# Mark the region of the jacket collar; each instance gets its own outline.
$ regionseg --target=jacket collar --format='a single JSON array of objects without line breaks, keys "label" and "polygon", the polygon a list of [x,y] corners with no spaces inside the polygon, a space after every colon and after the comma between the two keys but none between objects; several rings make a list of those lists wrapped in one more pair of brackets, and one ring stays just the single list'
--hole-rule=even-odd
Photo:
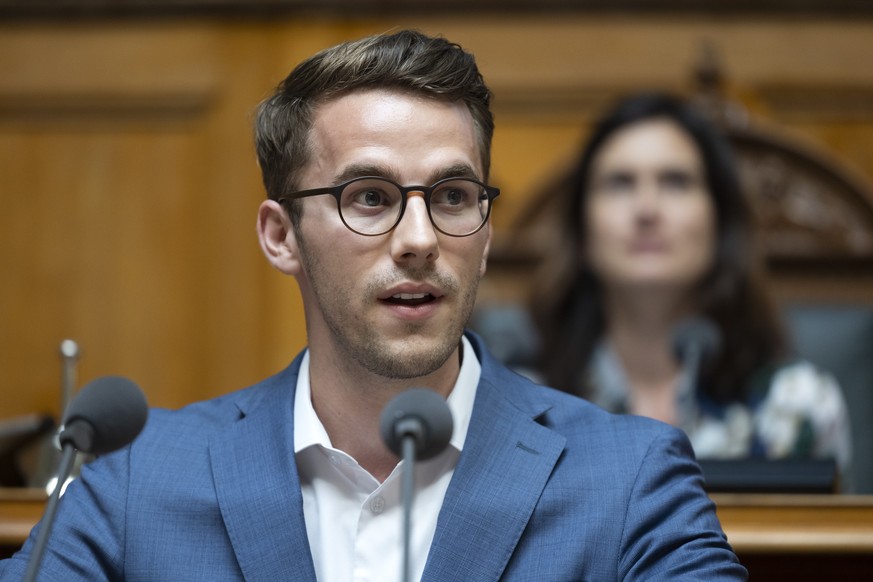
[{"label": "jacket collar", "polygon": [[[422,580],[439,582],[463,571],[467,579],[499,579],[565,446],[565,438],[536,421],[550,407],[536,396],[540,392],[498,363],[488,352],[477,334],[466,332],[483,368],[464,448],[444,500]],[[293,451],[293,399],[301,357],[297,357],[285,371],[240,394],[235,401],[239,414],[229,426],[210,441],[210,453],[219,506],[240,567],[247,581],[262,580],[316,581],[306,532],[298,474]],[[479,546],[488,539],[489,552],[472,554],[468,548]]]},{"label": "jacket collar", "polygon": [[306,532],[299,481],[293,450],[293,397],[300,360],[299,356],[286,370],[251,389],[241,392],[235,402],[239,414],[234,421],[210,441],[210,455],[219,507],[238,562],[246,580],[250,582],[283,580],[297,582],[314,582],[316,578]]},{"label": "jacket collar", "polygon": [[[495,580],[500,578],[528,522],[566,442],[565,437],[540,424],[537,419],[551,407],[537,396],[541,392],[498,363],[486,350],[480,338],[468,332],[482,366],[482,373],[465,446],[442,506],[435,535],[422,580],[434,582],[456,578],[463,571],[465,579]],[[488,547],[488,552],[469,552],[470,547]]]}]

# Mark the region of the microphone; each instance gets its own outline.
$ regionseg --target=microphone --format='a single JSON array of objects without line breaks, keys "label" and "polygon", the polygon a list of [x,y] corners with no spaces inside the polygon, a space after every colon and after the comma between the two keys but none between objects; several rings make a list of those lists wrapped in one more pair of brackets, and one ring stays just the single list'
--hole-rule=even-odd
[{"label": "microphone", "polygon": [[692,391],[696,388],[700,368],[704,365],[713,361],[720,351],[722,340],[720,331],[711,320],[703,318],[690,318],[681,322],[674,328],[672,336],[672,344],[674,355],[684,368],[687,376],[686,389]]},{"label": "microphone", "polygon": [[51,531],[63,484],[72,469],[76,453],[97,454],[107,453],[120,448],[133,441],[145,425],[148,413],[148,407],[144,394],[136,384],[126,378],[115,376],[106,376],[95,380],[86,385],[71,402],[66,412],[61,430],[58,438],[62,448],[62,456],[57,477],[57,484],[50,495],[24,578],[25,582],[34,582]]},{"label": "microphone", "polygon": [[406,438],[412,438],[415,446],[415,457],[420,460],[427,460],[439,454],[446,446],[450,440],[453,428],[453,419],[445,399],[433,390],[426,388],[411,388],[395,396],[384,409],[381,416],[380,428],[383,440],[390,450],[403,458],[403,443]]},{"label": "microphone", "polygon": [[401,458],[403,463],[401,498],[403,503],[403,548],[402,581],[409,581],[410,557],[411,511],[414,492],[414,464],[416,459],[425,460],[435,457],[445,449],[449,442],[453,431],[453,421],[451,412],[445,399],[434,391],[426,388],[411,388],[395,396],[382,411],[380,422],[381,436],[387,447]]},{"label": "microphone", "polygon": [[62,446],[71,445],[80,452],[88,454],[100,454],[110,452],[120,448],[131,442],[141,431],[147,419],[148,407],[145,397],[140,388],[130,380],[117,376],[107,376],[93,381],[84,387],[68,407],[59,437]]}]

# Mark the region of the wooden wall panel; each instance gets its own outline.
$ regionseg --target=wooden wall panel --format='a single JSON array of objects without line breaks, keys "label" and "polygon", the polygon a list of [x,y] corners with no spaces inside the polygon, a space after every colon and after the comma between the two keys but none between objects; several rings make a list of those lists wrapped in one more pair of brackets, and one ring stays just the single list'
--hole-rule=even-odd
[{"label": "wooden wall panel", "polygon": [[[0,419],[40,409],[57,414],[60,370],[57,348],[61,339],[72,336],[82,344],[80,382],[108,373],[124,374],[141,383],[153,404],[173,407],[246,385],[284,366],[306,341],[301,305],[294,281],[271,270],[259,253],[254,228],[256,209],[263,195],[251,145],[251,115],[255,106],[302,57],[342,40],[405,26],[442,34],[472,50],[494,92],[497,120],[492,179],[503,191],[494,215],[497,238],[506,237],[530,195],[574,154],[594,117],[613,97],[642,87],[691,92],[692,71],[703,41],[714,43],[724,60],[727,88],[751,113],[836,153],[865,180],[873,180],[873,121],[868,100],[873,93],[873,21],[680,18],[528,15],[357,19],[288,16],[267,20],[168,19],[0,25],[0,378]],[[855,298],[868,296],[870,281],[810,280],[801,274],[784,287],[826,297],[837,288]],[[482,291],[486,296],[513,296],[518,274],[491,272]]]},{"label": "wooden wall panel", "polygon": [[[247,383],[260,371],[258,334],[260,327],[258,252],[253,235],[254,214],[260,199],[246,110],[256,103],[262,88],[246,77],[258,69],[224,58],[225,42],[235,37],[213,27],[152,25],[36,28],[2,36],[0,51],[10,62],[0,88],[3,192],[2,235],[3,288],[0,363],[0,408],[6,417],[34,410],[58,413],[60,384],[59,341],[74,338],[82,350],[79,379],[83,382],[104,374],[123,374],[140,383],[155,406],[176,406]],[[246,90],[234,89],[242,81]]]}]

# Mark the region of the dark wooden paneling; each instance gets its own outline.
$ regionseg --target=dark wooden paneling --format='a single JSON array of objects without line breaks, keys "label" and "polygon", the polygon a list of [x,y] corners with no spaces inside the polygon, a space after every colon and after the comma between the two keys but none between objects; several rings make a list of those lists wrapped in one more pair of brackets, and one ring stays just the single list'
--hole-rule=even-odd
[{"label": "dark wooden paneling", "polygon": [[511,14],[526,13],[561,13],[630,14],[642,15],[662,13],[699,15],[703,14],[734,15],[771,15],[815,18],[824,15],[873,15],[873,7],[864,0],[703,0],[147,0],[68,0],[61,2],[53,0],[5,0],[0,6],[0,14],[22,17],[42,17],[75,16],[90,18],[106,16],[177,16],[181,15],[254,16],[285,14],[338,14],[346,16],[427,15],[485,13]]}]

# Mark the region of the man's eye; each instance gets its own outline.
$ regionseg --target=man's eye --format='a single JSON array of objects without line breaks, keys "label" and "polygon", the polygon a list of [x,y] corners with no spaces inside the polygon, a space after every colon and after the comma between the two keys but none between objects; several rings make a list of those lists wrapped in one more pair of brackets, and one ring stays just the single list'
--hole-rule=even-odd
[{"label": "man's eye", "polygon": [[368,190],[361,193],[359,197],[362,204],[373,207],[378,206],[383,202],[384,198],[383,194],[381,192],[373,190]]},{"label": "man's eye", "polygon": [[431,198],[431,205],[445,208],[458,207],[467,207],[477,205],[480,187],[474,183],[466,183],[462,181],[456,181],[454,182],[445,184],[433,191]]},{"label": "man's eye", "polygon": [[446,203],[452,205],[456,205],[463,204],[466,197],[466,193],[460,189],[454,188],[446,191],[444,198]]},{"label": "man's eye", "polygon": [[393,205],[392,199],[383,189],[371,187],[367,187],[361,189],[344,193],[344,206],[352,205],[362,207],[375,208]]}]

